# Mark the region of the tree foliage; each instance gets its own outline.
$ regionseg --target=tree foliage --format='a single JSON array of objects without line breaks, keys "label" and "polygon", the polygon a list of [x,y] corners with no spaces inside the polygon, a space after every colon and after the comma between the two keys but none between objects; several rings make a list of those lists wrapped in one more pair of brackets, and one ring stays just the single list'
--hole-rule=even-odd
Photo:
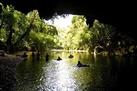
[{"label": "tree foliage", "polygon": [[126,48],[127,46],[130,47],[135,41],[126,35],[123,34],[117,31],[116,32],[116,28],[110,25],[106,24],[104,24],[100,22],[96,19],[94,20],[93,25],[94,26],[89,27],[86,23],[86,18],[83,16],[74,15],[72,19],[72,24],[69,28],[68,31],[65,31],[62,36],[64,36],[61,40],[61,38],[59,39],[60,45],[61,46],[66,49],[73,49],[79,50],[79,49],[92,51],[99,46],[104,49],[104,50],[109,52],[113,52],[119,48]]},{"label": "tree foliage", "polygon": [[69,28],[69,30],[66,35],[66,42],[64,43],[66,43],[64,47],[68,49],[78,49],[82,48],[82,45],[80,45],[82,41],[82,40],[81,36],[82,38],[82,33],[87,32],[85,31],[89,28],[88,27],[86,24],[86,18],[84,16],[80,16],[74,15],[76,16],[73,16],[72,20],[72,24]]},{"label": "tree foliage", "polygon": [[[13,6],[11,5],[7,5],[5,8],[1,3],[2,11],[0,13],[0,43],[1,48],[5,48],[3,49],[10,53],[16,51],[14,50],[24,49],[25,47],[28,48],[32,47],[32,43],[34,48],[35,46],[37,50],[41,50],[40,47],[38,49],[38,44],[39,46],[41,45],[42,47],[45,46],[44,48],[46,48],[50,45],[54,45],[55,44],[53,40],[54,40],[55,36],[56,35],[58,34],[56,29],[57,28],[53,26],[45,23],[43,19],[41,19],[37,10],[30,11],[29,13],[25,15],[25,14],[19,11],[15,10]],[[30,41],[31,39],[31,43]],[[42,44],[43,43],[45,44]]]},{"label": "tree foliage", "polygon": [[[54,48],[60,48],[78,50],[88,50],[92,51],[94,49],[98,46],[100,46],[105,50],[110,52],[114,52],[114,50],[118,50],[124,48],[127,50],[131,47],[130,46],[136,43],[133,39],[128,36],[117,31],[115,30],[117,29],[112,26],[107,24],[104,24],[95,19],[91,27],[90,27],[86,24],[86,20],[87,21],[85,17],[81,15],[74,15],[72,19],[72,25],[66,30],[57,29],[56,26],[46,23],[45,20],[40,18],[39,14],[40,13],[36,10],[31,11],[26,14],[23,13],[14,9],[15,8],[11,5],[3,6],[2,2],[0,4],[0,49],[2,49],[10,53],[15,51],[20,50],[28,49],[36,51],[45,51]],[[62,16],[65,17],[66,15]]]}]

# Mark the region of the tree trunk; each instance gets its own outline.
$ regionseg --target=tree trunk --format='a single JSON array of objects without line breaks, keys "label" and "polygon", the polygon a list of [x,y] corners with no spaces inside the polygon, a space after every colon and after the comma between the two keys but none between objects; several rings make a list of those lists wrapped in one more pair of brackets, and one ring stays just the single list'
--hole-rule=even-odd
[{"label": "tree trunk", "polygon": [[10,31],[6,42],[7,46],[7,51],[8,53],[12,53],[13,51],[12,36],[13,34],[14,29],[13,31],[12,26],[9,27]]},{"label": "tree trunk", "polygon": [[29,34],[30,33],[32,26],[36,16],[36,14],[34,14],[34,16],[31,22],[29,27],[27,29],[25,33],[19,38],[18,39],[18,40],[12,45],[16,47],[18,43],[19,44],[22,40],[22,39],[26,37],[28,33]]},{"label": "tree trunk", "polygon": [[0,27],[0,30],[3,26],[4,20],[2,16]]}]

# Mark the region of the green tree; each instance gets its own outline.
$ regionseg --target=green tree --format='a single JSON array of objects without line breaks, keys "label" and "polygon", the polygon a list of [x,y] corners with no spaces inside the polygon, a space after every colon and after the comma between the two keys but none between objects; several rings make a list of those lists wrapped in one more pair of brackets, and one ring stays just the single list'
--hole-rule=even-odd
[{"label": "green tree", "polygon": [[[8,53],[14,52],[14,48],[16,50],[21,49],[26,47],[30,47],[35,44],[37,45],[35,46],[37,49],[38,50],[42,50],[37,46],[39,45],[43,46],[46,42],[46,48],[49,48],[50,45],[52,47],[53,43],[54,45],[55,43],[56,36],[58,33],[55,26],[49,25],[44,22],[44,20],[39,17],[39,14],[37,10],[34,10],[30,12],[26,15],[14,9],[14,7],[10,5],[11,6],[7,5],[5,8],[1,3],[2,11],[0,13],[0,43],[1,49],[3,45],[5,49]],[[31,33],[31,37],[30,35]],[[31,43],[30,41],[31,39]]]},{"label": "green tree", "polygon": [[92,46],[93,50],[96,46],[101,46],[106,49],[108,49],[106,48],[110,45],[113,31],[114,31],[114,28],[112,26],[105,24],[101,23],[97,20],[96,19],[93,23],[93,25],[90,29],[91,33],[91,37],[90,42]]},{"label": "green tree", "polygon": [[85,33],[88,28],[87,24],[86,23],[86,18],[83,16],[79,16],[75,15],[74,17],[73,15],[72,21],[72,25],[71,25],[69,30],[66,35],[66,40],[68,41],[64,42],[67,44],[65,44],[67,49],[81,49],[82,47],[81,48],[82,44],[81,46],[82,42],[81,44],[82,40],[82,33],[83,35],[84,31]]}]

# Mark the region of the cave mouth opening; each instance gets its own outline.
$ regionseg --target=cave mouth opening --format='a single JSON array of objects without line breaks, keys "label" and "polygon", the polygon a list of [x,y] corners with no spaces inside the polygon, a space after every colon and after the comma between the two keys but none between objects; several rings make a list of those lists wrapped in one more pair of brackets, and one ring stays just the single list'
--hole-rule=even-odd
[{"label": "cave mouth opening", "polygon": [[[96,46],[100,46],[107,49],[104,50],[109,50],[110,46],[112,46],[113,44],[114,48],[113,49],[121,48],[119,49],[125,48],[132,49],[134,48],[129,48],[127,47],[132,47],[135,41],[135,40],[131,38],[127,35],[122,33],[123,32],[118,32],[116,27],[110,24],[107,24],[103,22],[99,19],[96,19],[91,16],[90,19],[85,16],[86,15],[82,15],[66,14],[59,14],[55,13],[52,17],[51,19],[45,20],[45,22],[52,25],[56,27],[58,32],[58,40],[57,45],[62,48],[64,49],[71,50],[85,50],[91,48],[89,47],[94,47],[92,48],[93,50]],[[93,23],[88,23],[87,24],[87,20],[89,22],[89,19],[94,21],[90,21]],[[91,45],[93,46],[88,46]],[[92,18],[94,19],[91,19]]]},{"label": "cave mouth opening", "polygon": [[75,15],[71,14],[65,14],[57,15],[59,14],[55,14],[49,19],[45,19],[45,22],[54,26],[58,29],[65,29],[69,27],[71,25],[73,16]]}]

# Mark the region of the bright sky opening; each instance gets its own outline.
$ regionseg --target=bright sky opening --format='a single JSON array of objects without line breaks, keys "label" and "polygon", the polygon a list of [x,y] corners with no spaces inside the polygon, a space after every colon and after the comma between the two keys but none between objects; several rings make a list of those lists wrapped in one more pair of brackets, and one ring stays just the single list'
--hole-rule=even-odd
[{"label": "bright sky opening", "polygon": [[58,16],[52,20],[51,19],[46,21],[44,21],[55,26],[58,28],[63,29],[67,29],[69,25],[70,27],[71,23],[72,17],[75,16],[70,14],[64,17],[60,16]]}]

